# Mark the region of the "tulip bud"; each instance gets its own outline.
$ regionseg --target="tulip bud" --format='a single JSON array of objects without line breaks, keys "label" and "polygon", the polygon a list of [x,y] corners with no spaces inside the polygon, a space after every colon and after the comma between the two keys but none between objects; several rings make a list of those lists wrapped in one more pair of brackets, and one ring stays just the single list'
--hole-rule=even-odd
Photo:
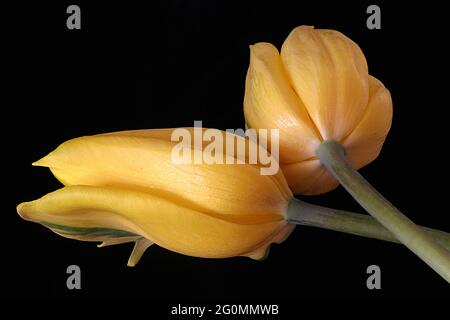
[{"label": "tulip bud", "polygon": [[[270,243],[283,241],[294,227],[285,221],[288,202],[292,195],[281,172],[271,176],[259,174],[260,165],[242,164],[214,164],[174,163],[171,158],[173,147],[178,143],[171,140],[172,129],[157,129],[120,132],[77,138],[66,142],[34,165],[47,167],[66,186],[35,201],[23,203],[18,206],[18,212],[22,218],[45,225],[62,236],[90,241],[103,241],[104,245],[135,241],[140,244],[136,250],[137,258],[130,264],[135,264],[145,249],[152,243],[173,251],[197,257],[220,258],[236,256],[247,256],[257,259],[264,257]],[[224,157],[230,157],[233,153],[223,149]],[[236,135],[248,144],[254,143]],[[186,147],[193,150],[194,143]]]},{"label": "tulip bud", "polygon": [[302,26],[293,30],[283,44],[280,54],[274,46],[268,43],[261,43],[251,46],[250,63],[247,75],[244,103],[244,110],[247,126],[251,128],[278,128],[280,132],[279,162],[290,187],[297,194],[320,194],[334,189],[339,183],[322,165],[316,155],[317,148],[324,141],[331,140],[339,142],[345,149],[347,158],[355,169],[359,169],[374,160],[378,155],[390,128],[392,117],[392,103],[390,94],[380,81],[369,75],[366,60],[360,48],[351,40],[339,32],[332,30],[319,30],[306,26]]}]

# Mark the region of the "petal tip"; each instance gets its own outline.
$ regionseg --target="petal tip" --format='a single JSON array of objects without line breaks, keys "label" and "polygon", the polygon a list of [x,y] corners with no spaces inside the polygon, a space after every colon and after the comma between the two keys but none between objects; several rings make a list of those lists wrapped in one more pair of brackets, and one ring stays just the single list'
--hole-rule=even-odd
[{"label": "petal tip", "polygon": [[140,260],[142,256],[147,249],[149,247],[154,244],[153,242],[144,238],[142,238],[135,241],[135,244],[132,252],[127,263],[128,268],[129,267],[135,267],[136,265]]},{"label": "petal tip", "polygon": [[45,167],[49,167],[49,162],[48,164],[47,157],[49,156],[46,156],[32,163],[32,166]]},{"label": "petal tip", "polygon": [[290,34],[295,34],[303,32],[309,32],[315,30],[315,28],[314,26],[306,25],[302,25],[293,29]]},{"label": "petal tip", "polygon": [[259,42],[249,46],[251,55],[255,57],[261,58],[264,54],[275,52],[278,54],[278,50],[273,44],[266,42]]},{"label": "petal tip", "polygon": [[20,217],[25,220],[30,220],[30,219],[26,212],[27,211],[26,209],[28,205],[28,203],[26,202],[24,202],[17,205],[16,210]]},{"label": "petal tip", "polygon": [[253,251],[247,254],[243,255],[254,260],[259,261],[264,261],[269,256],[270,250],[270,244],[268,244]]}]

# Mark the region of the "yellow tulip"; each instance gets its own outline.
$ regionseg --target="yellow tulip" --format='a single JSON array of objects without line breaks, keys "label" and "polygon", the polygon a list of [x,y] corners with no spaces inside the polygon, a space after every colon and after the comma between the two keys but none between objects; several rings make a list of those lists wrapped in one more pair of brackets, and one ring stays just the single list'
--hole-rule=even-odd
[{"label": "yellow tulip", "polygon": [[378,155],[390,128],[392,117],[392,103],[390,94],[380,81],[369,75],[366,60],[358,45],[341,33],[333,30],[322,30],[307,26],[302,26],[293,30],[283,44],[280,54],[274,46],[268,43],[259,43],[251,46],[250,65],[247,73],[244,106],[244,110],[247,126],[251,128],[280,128],[279,162],[284,174],[293,192],[301,194],[320,194],[334,189],[338,184],[337,180],[322,166],[316,154],[318,146],[324,141],[337,141],[345,148],[347,157],[354,168],[358,169],[373,161]]},{"label": "yellow tulip", "polygon": [[[35,201],[23,203],[18,206],[18,212],[22,218],[43,224],[62,236],[89,241],[103,241],[103,245],[135,241],[136,246],[128,265],[134,265],[148,246],[153,243],[175,252],[198,257],[219,258],[238,256],[247,256],[257,259],[264,257],[270,243],[283,241],[294,227],[285,220],[288,202],[292,195],[281,172],[272,176],[260,175],[260,165],[242,164],[194,164],[190,163],[176,164],[171,161],[171,153],[176,142],[171,141],[172,129],[156,129],[120,132],[77,138],[66,142],[33,165],[47,167],[66,186]],[[223,150],[225,158],[233,155],[227,150]]]}]

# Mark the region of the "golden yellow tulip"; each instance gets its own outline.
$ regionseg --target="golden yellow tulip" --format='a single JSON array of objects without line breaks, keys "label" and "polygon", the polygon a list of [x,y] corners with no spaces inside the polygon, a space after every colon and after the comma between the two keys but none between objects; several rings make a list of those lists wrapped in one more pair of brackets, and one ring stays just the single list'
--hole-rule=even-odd
[{"label": "golden yellow tulip", "polygon": [[[270,243],[284,240],[295,226],[286,222],[288,202],[292,195],[280,170],[275,176],[260,175],[259,165],[243,164],[213,164],[173,163],[171,153],[176,142],[171,140],[172,129],[128,131],[77,138],[66,142],[33,165],[47,167],[66,186],[35,201],[23,203],[18,206],[18,212],[22,218],[43,224],[62,236],[89,241],[103,241],[103,245],[135,241],[137,245],[128,264],[134,265],[148,246],[153,243],[170,250],[192,256],[212,258],[243,256],[259,259],[264,256]],[[223,150],[225,157],[230,157],[234,153]]]},{"label": "golden yellow tulip", "polygon": [[245,119],[249,128],[280,128],[279,162],[284,174],[293,192],[301,194],[318,194],[333,190],[339,182],[322,166],[316,154],[318,146],[324,141],[337,141],[345,148],[347,158],[354,168],[358,169],[373,161],[378,155],[390,128],[392,116],[392,103],[390,94],[380,81],[369,75],[366,60],[358,45],[338,31],[317,29],[307,26],[302,26],[293,30],[283,44],[280,54],[274,46],[268,43],[259,43],[251,46],[250,65],[247,73],[244,106]]},{"label": "golden yellow tulip", "polygon": [[416,225],[373,188],[356,170],[373,161],[378,155],[390,128],[392,119],[392,100],[389,92],[380,81],[369,75],[366,59],[358,45],[338,31],[316,29],[304,25],[293,30],[283,44],[281,53],[270,43],[259,43],[251,47],[250,65],[247,73],[244,103],[244,110],[247,126],[251,128],[279,128],[279,163],[293,192],[303,194],[319,194],[332,190],[340,183],[366,210],[398,239],[450,283],[450,253],[422,228]]},{"label": "golden yellow tulip", "polygon": [[[195,162],[191,151],[200,151],[204,156],[211,146],[203,140],[197,145],[194,140],[182,144],[190,153],[190,160],[183,163],[174,161],[173,154],[179,144],[178,140],[172,141],[174,129],[157,129],[120,132],[78,138],[66,142],[34,165],[47,167],[66,186],[37,200],[20,204],[17,209],[21,218],[42,224],[61,236],[86,241],[100,241],[102,246],[131,242],[136,243],[127,265],[134,266],[148,247],[155,243],[170,250],[192,256],[215,258],[246,256],[259,260],[267,254],[270,243],[281,243],[294,228],[295,224],[314,226],[384,240],[398,242],[395,236],[369,216],[325,208],[305,203],[294,198],[281,172],[274,175],[263,175],[261,163],[252,164],[247,157],[239,165],[237,149],[238,141],[246,147],[246,152],[253,149],[252,141],[233,135],[236,143],[229,148],[225,144],[214,150],[221,153],[224,164]],[[450,247],[450,235],[441,231],[423,228],[425,232],[446,246]],[[192,136],[195,129],[181,128]],[[217,130],[219,136],[224,138],[225,132]]]}]

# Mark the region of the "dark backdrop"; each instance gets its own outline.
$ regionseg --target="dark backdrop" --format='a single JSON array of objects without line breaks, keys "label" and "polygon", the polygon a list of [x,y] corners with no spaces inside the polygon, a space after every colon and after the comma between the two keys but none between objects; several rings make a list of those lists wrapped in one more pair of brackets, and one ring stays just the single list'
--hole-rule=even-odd
[{"label": "dark backdrop", "polygon": [[[149,1],[146,6],[125,2],[113,4],[74,1],[50,4],[21,5],[4,15],[15,15],[7,28],[11,44],[5,48],[13,55],[4,62],[14,70],[8,80],[14,99],[5,104],[2,119],[3,143],[7,146],[2,156],[4,175],[2,207],[4,242],[2,282],[10,297],[82,299],[109,298],[145,298],[170,304],[186,301],[224,302],[229,301],[283,302],[291,307],[298,304],[286,300],[354,298],[361,299],[397,298],[449,298],[448,285],[408,250],[399,245],[306,227],[298,227],[285,243],[273,246],[269,257],[261,263],[245,258],[215,260],[194,258],[173,253],[155,246],[149,249],[136,268],[126,268],[126,261],[131,250],[131,244],[98,249],[95,245],[62,238],[37,225],[22,221],[14,211],[17,203],[37,198],[60,187],[48,170],[29,165],[64,141],[77,136],[128,129],[192,126],[194,120],[203,120],[204,127],[241,128],[245,125],[242,110],[245,75],[249,60],[248,45],[261,41],[273,42],[278,48],[293,28],[303,24],[342,31],[360,45],[368,59],[370,73],[382,80],[392,93],[394,104],[393,126],[380,157],[361,171],[381,192],[417,223],[450,231],[448,204],[448,174],[446,149],[448,142],[448,51],[444,42],[448,35],[448,25],[441,3],[394,4],[375,1],[382,9],[382,30],[366,29],[366,8],[371,3],[296,1],[165,1]],[[325,195],[307,198],[308,201],[343,209],[362,211],[355,202],[341,187]],[[366,267],[372,264],[380,265],[382,273],[382,290],[369,291],[366,287]],[[82,290],[66,290],[66,267],[71,264],[80,265],[82,272]],[[79,4],[82,12],[82,30],[66,29],[66,9],[69,4]]]}]

